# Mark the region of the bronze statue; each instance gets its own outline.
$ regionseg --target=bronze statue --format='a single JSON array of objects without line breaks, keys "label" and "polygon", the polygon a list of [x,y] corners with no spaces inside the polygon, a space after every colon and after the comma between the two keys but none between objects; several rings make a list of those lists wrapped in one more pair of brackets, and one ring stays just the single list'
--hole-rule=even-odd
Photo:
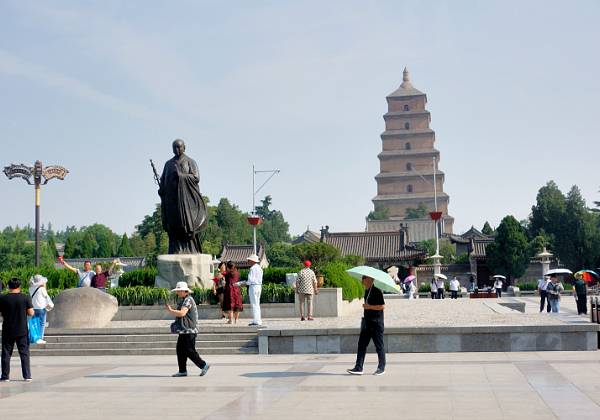
[{"label": "bronze statue", "polygon": [[201,253],[201,245],[197,235],[207,220],[207,212],[205,203],[199,190],[199,176],[197,164],[194,160],[185,154],[185,142],[177,138],[172,145],[174,157],[165,163],[162,175],[158,181],[159,187],[158,193],[161,198],[161,208],[162,224],[169,237],[169,254],[194,254]]}]

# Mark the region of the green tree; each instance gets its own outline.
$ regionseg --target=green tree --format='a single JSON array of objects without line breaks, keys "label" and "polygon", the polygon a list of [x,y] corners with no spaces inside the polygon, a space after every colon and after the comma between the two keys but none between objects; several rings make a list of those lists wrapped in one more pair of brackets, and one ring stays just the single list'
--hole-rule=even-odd
[{"label": "green tree", "polygon": [[486,221],[482,229],[482,233],[489,236],[492,235],[493,235],[494,231],[490,224]]},{"label": "green tree", "polygon": [[295,249],[293,245],[286,243],[280,242],[272,245],[270,248],[268,255],[269,262],[271,267],[296,267],[300,265],[302,261],[301,260],[296,253]]},{"label": "green tree", "polygon": [[506,216],[501,222],[497,229],[497,234],[495,240],[486,248],[487,263],[491,270],[496,274],[506,275],[509,285],[512,279],[522,276],[525,272],[528,266],[530,258],[530,247],[527,238],[526,233],[518,221],[512,216]]},{"label": "green tree", "polygon": [[326,265],[330,262],[340,259],[340,251],[332,245],[321,242],[309,244],[300,244],[294,246],[296,254],[301,261],[310,260],[315,271],[321,272]]},{"label": "green tree", "polygon": [[52,260],[56,260],[58,258],[58,254],[55,241],[54,236],[53,234],[49,234],[47,240],[48,252],[52,259]]},{"label": "green tree", "polygon": [[131,236],[130,241],[130,245],[132,250],[132,254],[135,256],[145,256],[146,254],[146,249],[144,240],[141,237],[138,233],[135,233]]},{"label": "green tree", "polygon": [[380,206],[376,206],[375,210],[370,212],[367,217],[368,220],[385,220],[389,219],[389,209],[386,207]]},{"label": "green tree", "polygon": [[600,253],[598,249],[599,239],[598,225],[595,215],[589,211],[578,187],[574,185],[567,195],[565,203],[565,210],[561,234],[555,244],[555,248],[562,262],[572,269],[579,269],[587,267],[593,267],[598,260]]},{"label": "green tree", "polygon": [[[441,261],[442,264],[449,264],[455,261],[456,255],[456,247],[447,239],[443,238],[439,240],[439,251],[441,256],[443,257]],[[418,244],[421,248],[426,250],[428,255],[430,256],[434,255],[436,250],[435,239],[431,239],[422,241]],[[431,260],[428,260],[430,264]]]},{"label": "green tree", "polygon": [[248,244],[252,243],[252,230],[247,220],[247,215],[240,211],[240,210],[236,205],[232,205],[227,198],[222,198],[219,202],[216,210],[215,217],[222,232],[222,237],[223,243],[234,244]]},{"label": "green tree", "polygon": [[116,254],[117,254],[118,257],[130,257],[134,256],[132,248],[128,237],[126,233],[124,233],[122,237]]},{"label": "green tree", "polygon": [[532,208],[529,226],[529,234],[532,238],[541,234],[547,237],[554,248],[556,238],[561,238],[564,233],[563,227],[566,205],[566,199],[554,181],[550,181],[539,190],[536,199],[536,204]]},{"label": "green tree", "polygon": [[405,214],[405,218],[408,219],[416,219],[425,218],[428,214],[429,210],[426,204],[422,202],[420,202],[417,208],[407,208]]},{"label": "green tree", "polygon": [[285,220],[281,211],[269,209],[272,201],[271,196],[267,196],[261,201],[261,205],[256,207],[256,213],[263,219],[262,224],[258,226],[257,233],[258,240],[264,242],[269,249],[272,244],[280,242],[287,242],[290,240],[289,229],[289,225]]}]

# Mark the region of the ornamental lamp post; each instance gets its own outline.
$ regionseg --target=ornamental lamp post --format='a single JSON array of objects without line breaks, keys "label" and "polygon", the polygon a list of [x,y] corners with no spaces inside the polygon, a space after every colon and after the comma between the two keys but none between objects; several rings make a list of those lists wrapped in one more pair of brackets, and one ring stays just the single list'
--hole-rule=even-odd
[{"label": "ornamental lamp post", "polygon": [[[46,185],[50,180],[55,178],[63,180],[69,171],[63,167],[54,165],[52,166],[43,167],[42,162],[37,160],[32,167],[22,164],[14,164],[4,167],[3,171],[9,180],[16,178],[20,178],[24,180],[30,185],[34,185],[35,189],[35,263],[36,267],[40,267],[40,199],[41,185]],[[33,183],[31,179],[33,177]]]},{"label": "ornamental lamp post", "polygon": [[[254,163],[252,166],[253,170],[252,185],[253,194],[252,195],[252,211],[251,215],[247,217],[248,222],[253,226],[253,250],[255,255],[257,255],[257,239],[256,230],[258,225],[262,222],[262,218],[256,214],[256,208],[255,201],[256,195],[271,179],[276,174],[280,173],[280,169],[268,170],[256,170]],[[257,189],[255,189],[256,181],[256,173],[269,173],[271,174],[261,186]]]}]

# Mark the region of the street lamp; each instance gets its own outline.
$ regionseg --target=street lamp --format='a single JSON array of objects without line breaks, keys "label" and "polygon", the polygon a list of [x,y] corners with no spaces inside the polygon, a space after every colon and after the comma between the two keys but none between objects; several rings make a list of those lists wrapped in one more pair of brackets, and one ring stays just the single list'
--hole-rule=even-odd
[{"label": "street lamp", "polygon": [[[254,254],[257,254],[257,242],[256,231],[257,227],[262,221],[261,217],[256,214],[256,208],[255,201],[256,195],[275,175],[281,172],[277,169],[271,170],[256,170],[253,163],[252,190],[253,190],[252,197],[252,214],[248,217],[248,221],[253,227],[253,246]],[[256,181],[256,173],[269,173],[270,175],[262,185],[257,189],[255,189]]]},{"label": "street lamp", "polygon": [[[35,264],[38,268],[40,264],[40,199],[41,185],[46,185],[50,180],[55,178],[63,180],[69,171],[63,167],[54,165],[45,167],[42,166],[42,162],[37,160],[32,167],[22,164],[14,164],[4,167],[3,173],[10,179],[17,178],[24,179],[30,185],[35,185]],[[33,177],[33,182],[30,181]]]}]

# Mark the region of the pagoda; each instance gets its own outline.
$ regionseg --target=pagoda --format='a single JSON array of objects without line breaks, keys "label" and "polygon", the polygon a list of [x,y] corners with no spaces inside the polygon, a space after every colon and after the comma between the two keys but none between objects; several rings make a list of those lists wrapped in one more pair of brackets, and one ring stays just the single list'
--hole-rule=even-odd
[{"label": "pagoda", "polygon": [[[403,74],[403,81],[399,88],[386,97],[389,111],[383,116],[385,123],[385,131],[381,134],[382,144],[382,151],[378,156],[380,163],[380,173],[375,177],[377,184],[377,196],[372,199],[376,210],[387,209],[388,218],[384,220],[367,220],[367,231],[385,231],[398,230],[401,226],[408,227],[412,242],[435,238],[435,228],[428,214],[418,218],[407,219],[407,209],[415,209],[426,206],[427,213],[435,211],[436,206],[434,198],[437,193],[437,211],[442,212],[442,233],[452,233],[454,219],[448,215],[449,196],[443,190],[445,174],[437,168],[440,158],[440,152],[434,148],[435,133],[430,127],[430,113],[425,108],[427,100],[426,94],[418,90],[411,84],[409,71],[405,68]],[[436,187],[434,191],[434,177]]]}]

